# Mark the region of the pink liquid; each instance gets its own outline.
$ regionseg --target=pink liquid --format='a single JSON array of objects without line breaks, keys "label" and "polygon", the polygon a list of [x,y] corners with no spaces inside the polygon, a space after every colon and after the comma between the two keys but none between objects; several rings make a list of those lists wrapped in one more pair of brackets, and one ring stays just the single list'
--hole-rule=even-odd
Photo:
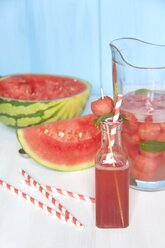
[{"label": "pink liquid", "polygon": [[102,228],[123,228],[128,226],[129,222],[129,173],[128,166],[120,167],[115,168],[110,165],[96,165],[96,175],[95,173],[96,179],[96,226]]},{"label": "pink liquid", "polygon": [[140,144],[144,142],[165,142],[165,92],[155,92],[153,91],[152,95],[137,94],[134,92],[128,94],[123,97],[122,109],[121,110],[124,115],[127,119],[123,124],[122,136],[123,146],[127,154],[129,162],[130,168],[131,177],[136,180],[147,181],[156,181],[165,180],[165,150],[161,150],[160,152],[153,152],[145,151],[141,149]]}]

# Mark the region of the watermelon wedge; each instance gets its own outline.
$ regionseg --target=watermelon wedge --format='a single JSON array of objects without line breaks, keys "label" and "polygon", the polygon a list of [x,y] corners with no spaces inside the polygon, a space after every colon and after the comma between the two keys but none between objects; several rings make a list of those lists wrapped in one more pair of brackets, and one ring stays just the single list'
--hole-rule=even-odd
[{"label": "watermelon wedge", "polygon": [[94,165],[95,156],[100,146],[101,142],[101,134],[100,129],[94,126],[93,122],[96,116],[92,114],[87,115],[75,118],[53,122],[51,123],[46,123],[30,127],[18,129],[17,132],[17,137],[19,142],[21,146],[24,150],[29,156],[40,164],[47,167],[55,170],[64,171],[73,171],[85,169],[90,167]]},{"label": "watermelon wedge", "polygon": [[37,74],[19,74],[0,78],[0,121],[5,124],[15,127],[25,127],[51,121],[65,119],[80,116],[85,106],[90,94],[91,88],[90,84],[86,81],[72,77],[55,75]]}]

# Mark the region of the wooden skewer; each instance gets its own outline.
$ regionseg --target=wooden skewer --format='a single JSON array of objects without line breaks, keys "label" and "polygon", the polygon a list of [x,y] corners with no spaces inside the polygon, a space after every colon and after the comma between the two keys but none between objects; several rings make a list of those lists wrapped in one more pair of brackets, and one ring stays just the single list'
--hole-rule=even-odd
[{"label": "wooden skewer", "polygon": [[101,94],[101,98],[104,99],[104,97],[103,88],[100,89]]}]

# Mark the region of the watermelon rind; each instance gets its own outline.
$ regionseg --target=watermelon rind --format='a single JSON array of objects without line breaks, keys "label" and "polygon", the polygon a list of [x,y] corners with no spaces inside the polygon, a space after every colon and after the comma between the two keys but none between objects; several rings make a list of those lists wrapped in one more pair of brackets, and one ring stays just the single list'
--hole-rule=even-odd
[{"label": "watermelon rind", "polygon": [[[78,78],[67,76],[63,76],[55,75],[53,76],[63,77],[74,78],[75,81],[78,80],[86,85],[86,89],[74,95],[66,97],[53,99],[54,100],[20,100],[9,98],[4,97],[0,97],[0,122],[13,127],[20,128],[40,124],[44,122],[48,122],[70,118],[80,116],[82,113],[86,105],[86,103],[90,95],[91,89],[91,84],[87,81]],[[45,75],[47,74],[42,74]]]},{"label": "watermelon rind", "polygon": [[60,164],[51,163],[50,161],[42,159],[34,152],[32,151],[26,142],[26,141],[23,136],[23,131],[22,129],[18,129],[17,132],[17,137],[19,142],[21,146],[24,150],[29,156],[31,158],[38,164],[42,165],[47,168],[50,169],[63,172],[70,172],[84,170],[94,166],[94,161],[84,162],[85,163],[74,164],[74,166],[70,165],[69,166],[64,164],[62,165],[63,164],[58,165]]}]

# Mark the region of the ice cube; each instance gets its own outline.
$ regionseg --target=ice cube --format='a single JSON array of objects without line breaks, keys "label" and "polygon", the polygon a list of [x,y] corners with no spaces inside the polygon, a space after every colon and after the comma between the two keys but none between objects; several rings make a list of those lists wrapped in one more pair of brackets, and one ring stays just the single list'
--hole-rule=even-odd
[{"label": "ice cube", "polygon": [[156,123],[165,122],[165,109],[160,109],[162,110],[156,110],[152,113],[153,115],[153,122]]}]

